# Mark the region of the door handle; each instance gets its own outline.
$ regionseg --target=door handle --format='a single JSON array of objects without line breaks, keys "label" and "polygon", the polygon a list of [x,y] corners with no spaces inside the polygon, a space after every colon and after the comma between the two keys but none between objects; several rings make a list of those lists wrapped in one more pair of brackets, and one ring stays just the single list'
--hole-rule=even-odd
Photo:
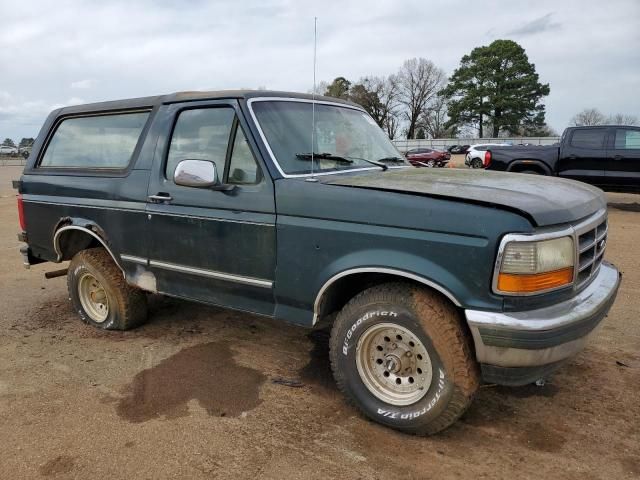
[{"label": "door handle", "polygon": [[612,157],[614,161],[615,159],[616,161],[624,159],[624,156],[620,155],[616,155]]},{"label": "door handle", "polygon": [[164,192],[160,192],[157,194],[148,196],[148,199],[153,203],[159,203],[168,202],[172,200],[172,196],[169,194]]}]

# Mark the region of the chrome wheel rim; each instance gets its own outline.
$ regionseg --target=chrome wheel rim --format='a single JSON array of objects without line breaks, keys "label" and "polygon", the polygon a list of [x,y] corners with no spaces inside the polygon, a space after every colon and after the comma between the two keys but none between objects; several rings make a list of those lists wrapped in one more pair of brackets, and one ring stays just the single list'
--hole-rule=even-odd
[{"label": "chrome wheel rim", "polygon": [[103,323],[107,318],[109,314],[109,303],[107,293],[102,285],[95,276],[89,273],[83,273],[78,282],[78,293],[81,305],[90,318],[97,323]]},{"label": "chrome wheel rim", "polygon": [[382,323],[370,327],[361,335],[356,348],[356,363],[359,375],[367,389],[375,396],[386,403],[398,406],[410,405],[421,399],[427,392],[432,381],[432,364],[427,351],[422,342],[409,330],[399,325],[391,323]]}]

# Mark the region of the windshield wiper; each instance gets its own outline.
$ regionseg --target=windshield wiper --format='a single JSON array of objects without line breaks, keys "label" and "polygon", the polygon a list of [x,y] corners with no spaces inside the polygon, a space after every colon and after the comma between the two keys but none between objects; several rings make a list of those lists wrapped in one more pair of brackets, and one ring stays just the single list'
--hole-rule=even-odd
[{"label": "windshield wiper", "polygon": [[403,163],[405,162],[404,158],[395,156],[388,156],[390,157],[385,157],[375,160],[378,162],[388,162]]},{"label": "windshield wiper", "polygon": [[[354,163],[354,160],[361,160],[379,167],[384,171],[388,170],[388,166],[383,163],[376,161],[371,160],[360,157],[348,156],[342,156],[330,153],[313,153],[313,159],[314,158],[331,160],[336,161],[340,163],[350,164]],[[312,157],[312,153],[297,153],[296,157],[303,160],[310,160]]]},{"label": "windshield wiper", "polygon": [[352,164],[354,162],[351,159],[337,155],[329,153],[297,153],[296,157],[303,160],[320,159],[326,159],[336,161],[342,163],[348,164]]}]

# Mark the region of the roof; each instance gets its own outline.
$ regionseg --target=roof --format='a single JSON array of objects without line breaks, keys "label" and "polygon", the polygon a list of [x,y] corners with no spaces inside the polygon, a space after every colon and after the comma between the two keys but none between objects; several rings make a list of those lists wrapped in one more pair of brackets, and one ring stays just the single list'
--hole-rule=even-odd
[{"label": "roof", "polygon": [[254,90],[222,90],[218,91],[187,91],[161,95],[108,101],[64,107],[59,110],[59,114],[72,114],[99,111],[144,108],[148,108],[162,104],[182,102],[223,99],[246,99],[261,97],[272,97],[295,98],[322,101],[329,101],[354,106],[358,105],[348,101],[335,98],[304,93],[280,91]]},{"label": "roof", "polygon": [[614,124],[599,124],[597,125],[593,125],[571,126],[566,128],[569,129],[575,129],[596,128],[640,128],[640,127],[636,125]]}]

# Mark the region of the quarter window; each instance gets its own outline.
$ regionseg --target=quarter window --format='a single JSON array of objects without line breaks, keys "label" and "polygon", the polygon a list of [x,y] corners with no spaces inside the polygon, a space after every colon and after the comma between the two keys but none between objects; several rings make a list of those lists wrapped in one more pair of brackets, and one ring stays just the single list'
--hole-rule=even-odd
[{"label": "quarter window", "polygon": [[234,141],[232,153],[230,161],[227,183],[238,184],[255,184],[260,182],[260,171],[254,158],[242,129],[238,126]]},{"label": "quarter window", "polygon": [[640,150],[640,130],[620,129],[616,129],[615,138],[615,149],[636,149]]},{"label": "quarter window", "polygon": [[592,128],[590,129],[580,129],[573,132],[571,139],[571,146],[579,148],[592,149],[604,149],[604,142],[606,134],[606,129],[600,128]]},{"label": "quarter window", "polygon": [[49,143],[39,165],[45,167],[79,168],[96,169],[125,169],[129,164],[150,112],[129,113],[67,118],[60,123]]}]

